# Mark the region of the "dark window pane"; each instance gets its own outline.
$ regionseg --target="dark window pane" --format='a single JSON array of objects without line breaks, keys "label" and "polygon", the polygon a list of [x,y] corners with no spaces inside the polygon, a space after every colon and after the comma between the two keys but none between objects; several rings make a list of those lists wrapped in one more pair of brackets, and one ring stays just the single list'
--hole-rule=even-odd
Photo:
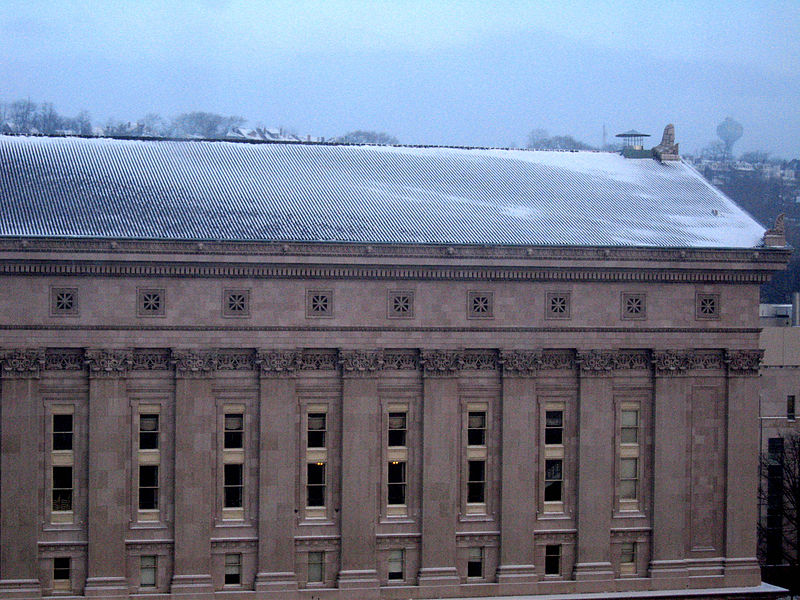
[{"label": "dark window pane", "polygon": [[64,489],[56,490],[54,489],[52,493],[52,511],[72,511],[72,489]]},{"label": "dark window pane", "polygon": [[482,412],[469,412],[468,417],[468,445],[475,446],[480,446],[485,445],[486,413],[481,411]]},{"label": "dark window pane", "polygon": [[406,463],[404,462],[393,462],[388,464],[388,481],[391,483],[405,483]]},{"label": "dark window pane", "polygon": [[325,506],[325,485],[309,485],[307,491],[307,506],[312,507]]},{"label": "dark window pane", "polygon": [[472,503],[481,503],[485,502],[485,486],[483,482],[469,482],[467,486],[467,502]]},{"label": "dark window pane", "polygon": [[388,435],[388,446],[392,447],[399,446],[406,446],[406,430],[389,430]]},{"label": "dark window pane", "polygon": [[139,445],[140,449],[158,449],[159,415],[155,414],[144,414],[140,416],[140,424]]},{"label": "dark window pane", "polygon": [[53,561],[53,580],[68,580],[70,577],[70,557],[56,557]]},{"label": "dark window pane", "polygon": [[241,486],[243,481],[243,465],[239,464],[224,464],[224,486]]},{"label": "dark window pane", "polygon": [[241,508],[243,505],[243,488],[239,486],[240,487],[226,487],[224,490],[224,508]]},{"label": "dark window pane", "polygon": [[479,460],[475,460],[473,461],[469,461],[468,466],[468,470],[469,474],[468,479],[470,481],[485,481],[485,461]]},{"label": "dark window pane", "polygon": [[308,435],[307,446],[310,448],[322,448],[326,446],[326,413],[310,413],[308,416]]},{"label": "dark window pane", "polygon": [[72,467],[66,466],[55,466],[53,469],[53,488],[72,488]]},{"label": "dark window pane", "polygon": [[141,465],[139,469],[139,483],[140,487],[158,487],[158,466],[154,465]]},{"label": "dark window pane", "polygon": [[546,545],[545,560],[545,574],[550,575],[556,575],[560,574],[560,559],[561,549],[559,545]]},{"label": "dark window pane", "polygon": [[398,505],[405,504],[405,495],[406,485],[402,483],[398,484],[394,484],[390,483],[388,486],[388,504],[393,505]]},{"label": "dark window pane", "polygon": [[53,450],[73,450],[73,433],[61,433],[57,432],[53,434]]},{"label": "dark window pane", "polygon": [[325,467],[324,463],[308,463],[308,484],[325,484]]},{"label": "dark window pane", "polygon": [[558,480],[562,479],[562,462],[559,458],[558,460],[545,460],[545,480]]},{"label": "dark window pane", "polygon": [[562,500],[562,481],[549,481],[545,483],[544,496],[544,500],[549,502],[551,501],[558,502]]},{"label": "dark window pane", "polygon": [[563,411],[557,410],[559,411],[546,411],[546,427],[563,427]]},{"label": "dark window pane", "polygon": [[150,487],[145,488],[139,487],[139,509],[144,510],[154,510],[158,508],[158,488]]},{"label": "dark window pane", "polygon": [[550,445],[559,445],[563,443],[563,430],[560,428],[546,428],[545,431],[545,444]]}]

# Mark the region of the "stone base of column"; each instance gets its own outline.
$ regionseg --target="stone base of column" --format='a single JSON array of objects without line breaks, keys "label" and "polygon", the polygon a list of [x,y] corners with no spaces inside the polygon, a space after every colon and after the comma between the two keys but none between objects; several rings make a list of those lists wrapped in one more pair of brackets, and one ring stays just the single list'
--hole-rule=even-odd
[{"label": "stone base of column", "polygon": [[649,566],[649,576],[653,579],[673,579],[679,581],[688,581],[689,574],[687,561],[683,560],[653,560]]},{"label": "stone base of column", "polygon": [[256,591],[293,591],[298,589],[297,578],[295,572],[263,572],[257,574],[255,580],[254,587]]},{"label": "stone base of column", "polygon": [[579,563],[574,566],[574,576],[577,581],[609,581],[615,579],[615,573],[610,562],[599,562],[595,563]]},{"label": "stone base of column", "polygon": [[108,598],[129,597],[129,586],[127,580],[123,577],[90,577],[86,579],[84,592],[85,597]]},{"label": "stone base of column", "polygon": [[5,598],[41,598],[42,594],[39,581],[35,579],[0,579],[0,597]]},{"label": "stone base of column", "polygon": [[376,569],[364,569],[362,570],[343,570],[339,572],[337,585],[341,589],[376,589],[375,597],[378,597],[377,591],[380,585]]},{"label": "stone base of column", "polygon": [[418,576],[418,586],[433,586],[456,585],[460,584],[460,579],[456,567],[433,567],[420,569]]},{"label": "stone base of column", "polygon": [[758,586],[761,582],[761,573],[756,557],[750,558],[728,558],[724,560],[724,569],[723,571],[726,585],[733,586]]},{"label": "stone base of column", "polygon": [[170,592],[174,595],[185,594],[192,595],[193,598],[212,598],[214,594],[213,582],[211,576],[207,574],[192,574],[190,575],[175,575],[172,579]]},{"label": "stone base of column", "polygon": [[536,574],[534,565],[500,565],[496,571],[497,583],[530,583],[535,582],[539,579]]}]

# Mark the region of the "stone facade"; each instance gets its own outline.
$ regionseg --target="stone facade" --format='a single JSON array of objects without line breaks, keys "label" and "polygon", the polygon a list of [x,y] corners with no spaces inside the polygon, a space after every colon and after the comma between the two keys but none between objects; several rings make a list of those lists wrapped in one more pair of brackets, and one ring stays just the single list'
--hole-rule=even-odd
[{"label": "stone facade", "polygon": [[686,250],[327,244],[254,244],[0,239],[0,475],[0,589],[5,597],[35,598],[58,593],[102,597],[161,594],[238,598],[417,598],[552,594],[660,592],[660,597],[702,598],[708,589],[728,588],[727,597],[772,597],[761,584],[756,557],[757,438],[759,346],[758,285],[787,261],[786,250]]}]

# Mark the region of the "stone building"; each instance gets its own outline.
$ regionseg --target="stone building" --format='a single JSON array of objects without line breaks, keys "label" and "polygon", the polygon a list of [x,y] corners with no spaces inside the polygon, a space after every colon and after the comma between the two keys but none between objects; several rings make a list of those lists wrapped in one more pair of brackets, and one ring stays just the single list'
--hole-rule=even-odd
[{"label": "stone building", "polygon": [[626,158],[610,153],[23,137],[4,136],[0,138],[0,585],[3,597],[190,595],[194,598],[422,598],[591,593],[653,598],[774,597],[775,589],[760,583],[756,554],[759,347],[758,286],[789,259],[780,230],[765,230],[682,162]]}]

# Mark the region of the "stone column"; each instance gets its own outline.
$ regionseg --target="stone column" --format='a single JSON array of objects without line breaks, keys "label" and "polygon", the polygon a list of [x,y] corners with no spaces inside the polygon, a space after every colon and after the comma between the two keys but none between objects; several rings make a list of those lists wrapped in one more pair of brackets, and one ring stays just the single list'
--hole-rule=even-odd
[{"label": "stone column", "polygon": [[359,593],[359,598],[378,597],[379,582],[376,567],[376,543],[375,530],[377,516],[380,512],[379,495],[381,476],[381,415],[378,394],[378,375],[383,365],[383,354],[378,351],[344,351],[340,353],[343,380],[342,384],[341,497],[341,568],[338,578],[338,588],[367,588],[375,591]]},{"label": "stone column", "polygon": [[591,351],[578,353],[579,371],[579,434],[578,454],[577,541],[575,575],[576,580],[610,580],[615,576],[610,560],[610,534],[614,495],[614,460],[615,452],[613,384],[613,370],[615,366],[615,352]]},{"label": "stone column", "polygon": [[89,372],[88,515],[88,559],[85,595],[106,598],[128,596],[125,540],[130,514],[128,465],[130,461],[130,408],[127,397],[126,374],[132,363],[132,352],[123,350],[88,350],[85,357]]},{"label": "stone column", "polygon": [[258,559],[255,591],[287,591],[296,590],[298,586],[294,563],[294,537],[296,498],[298,422],[295,373],[300,363],[300,353],[291,351],[273,352],[265,351],[259,353],[256,361],[260,369],[259,392],[259,418]]},{"label": "stone column", "polygon": [[501,360],[503,368],[502,387],[502,474],[500,563],[497,572],[498,583],[524,583],[536,581],[532,533],[535,527],[535,498],[537,498],[536,478],[531,476],[531,465],[537,465],[538,443],[537,410],[535,378],[538,366],[541,362],[541,352],[512,351],[502,353]]},{"label": "stone column", "polygon": [[690,352],[667,350],[654,352],[653,448],[652,548],[651,552],[650,573],[651,578],[672,579],[676,586],[683,587],[688,586],[688,571],[685,559],[687,528],[686,515],[689,498],[687,471],[688,433],[690,428],[688,414],[691,381],[686,371],[691,362]]},{"label": "stone column", "polygon": [[217,495],[215,482],[216,462],[215,458],[216,420],[212,378],[216,365],[213,353],[206,351],[177,351],[172,355],[176,370],[175,405],[174,524],[174,563],[171,593],[191,594],[195,597],[211,596],[213,589],[211,573],[211,535]]},{"label": "stone column", "polygon": [[759,441],[757,432],[758,422],[758,370],[764,350],[733,350],[726,353],[727,373],[727,452],[725,535],[725,584],[733,586],[754,586],[760,583],[760,572],[756,557],[757,541],[755,524],[758,518],[756,501],[759,482]]},{"label": "stone column", "polygon": [[461,426],[458,392],[458,373],[463,362],[460,351],[422,351],[423,381],[423,433],[422,522],[421,558],[418,578],[419,586],[458,585],[459,579],[456,563],[456,526],[459,509],[459,476],[460,454],[459,437]]},{"label": "stone column", "polygon": [[0,382],[0,488],[0,594],[3,598],[40,597],[41,593],[38,571],[38,553],[37,542],[42,510],[39,500],[42,496],[41,460],[43,443],[41,438],[42,424],[42,403],[39,394],[39,374],[44,362],[44,352],[22,350],[16,351],[0,352],[0,364],[2,375]]}]

